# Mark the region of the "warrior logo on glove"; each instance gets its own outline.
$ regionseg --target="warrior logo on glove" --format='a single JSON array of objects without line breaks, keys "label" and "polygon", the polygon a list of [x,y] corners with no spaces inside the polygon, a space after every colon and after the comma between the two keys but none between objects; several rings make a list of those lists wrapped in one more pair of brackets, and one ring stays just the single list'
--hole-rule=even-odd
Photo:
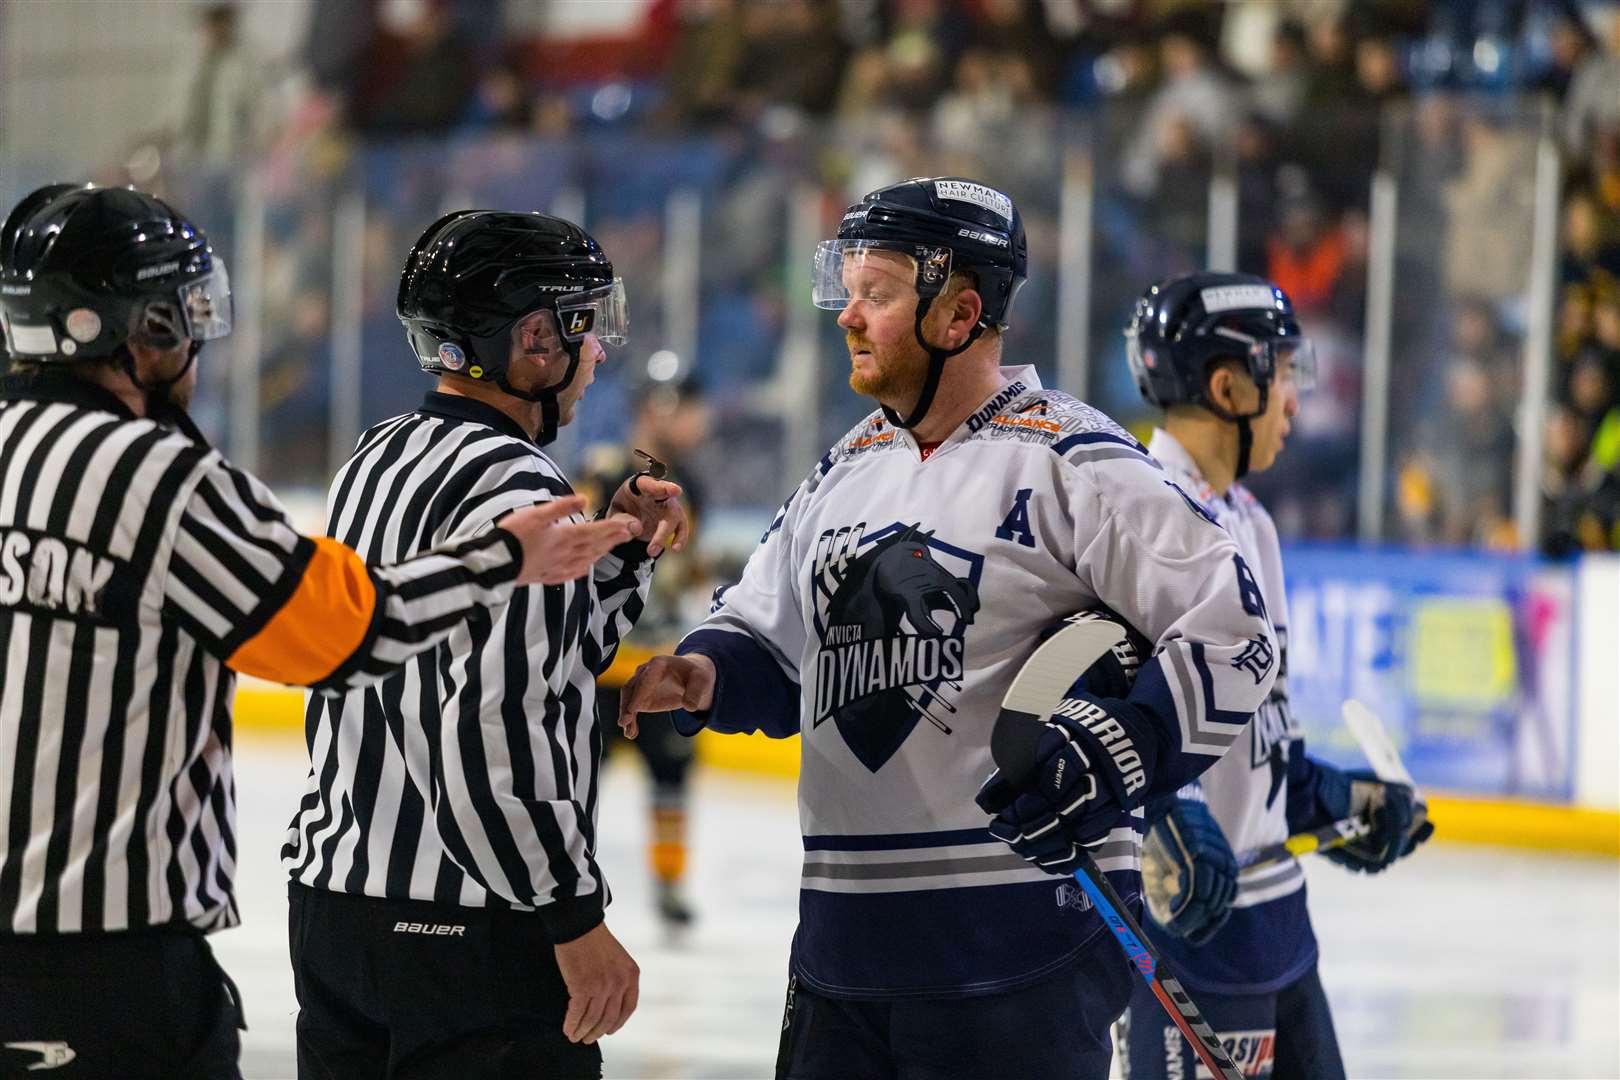
[{"label": "warrior logo on glove", "polygon": [[870,771],[877,772],[895,753],[923,718],[946,734],[965,667],[965,632],[980,607],[977,587],[983,556],[953,547],[913,524],[895,523],[868,534],[862,522],[847,529],[828,530],[819,537],[815,568],[816,628],[820,640],[813,728],[830,718],[852,752]]}]

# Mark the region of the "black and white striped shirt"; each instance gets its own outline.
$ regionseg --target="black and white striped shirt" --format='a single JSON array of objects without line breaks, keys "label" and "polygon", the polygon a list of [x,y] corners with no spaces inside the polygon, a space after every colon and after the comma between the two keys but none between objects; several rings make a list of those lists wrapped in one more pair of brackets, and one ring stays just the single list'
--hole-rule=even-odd
[{"label": "black and white striped shirt", "polygon": [[336,690],[376,680],[398,663],[441,640],[473,611],[505,605],[522,558],[517,542],[505,532],[389,568],[368,570],[351,549],[298,534],[267,488],[210,449],[182,415],[173,428],[135,417],[113,394],[64,373],[46,371],[0,381],[0,934],[117,931],[177,922],[212,931],[238,922],[232,884],[236,862],[231,717],[236,671]]},{"label": "black and white striped shirt", "polygon": [[[439,647],[376,686],[331,699],[312,696],[307,703],[306,732],[312,767],[305,796],[292,823],[282,857],[292,879],[308,887],[359,895],[538,910],[557,940],[569,940],[600,922],[607,891],[593,853],[602,740],[594,715],[595,676],[610,663],[619,641],[640,615],[653,568],[644,545],[633,541],[598,562],[592,575],[564,585],[517,589],[508,607],[470,620]],[[373,559],[400,558],[436,544],[479,535],[502,513],[572,492],[562,473],[515,422],[488,404],[434,391],[420,409],[369,429],[331,485],[328,533]]]}]

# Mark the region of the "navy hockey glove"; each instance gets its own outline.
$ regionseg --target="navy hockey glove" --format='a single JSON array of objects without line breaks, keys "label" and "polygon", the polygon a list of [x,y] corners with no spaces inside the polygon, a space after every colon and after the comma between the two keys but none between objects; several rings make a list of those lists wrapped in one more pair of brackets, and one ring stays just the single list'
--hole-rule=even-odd
[{"label": "navy hockey glove", "polygon": [[1365,818],[1372,824],[1372,831],[1362,838],[1323,852],[1326,858],[1358,872],[1377,873],[1411,852],[1431,836],[1435,827],[1422,816],[1422,807],[1416,803],[1412,789],[1404,784],[1383,782],[1368,770],[1340,771],[1318,763],[1318,801],[1336,820],[1355,814]]},{"label": "navy hockey glove", "polygon": [[1203,801],[1178,797],[1173,800],[1166,815],[1150,826],[1143,850],[1142,869],[1146,899],[1152,917],[1165,930],[1198,946],[1207,943],[1226,922],[1237,891],[1238,865],[1229,843]]},{"label": "navy hockey glove", "polygon": [[1142,803],[1157,758],[1157,744],[1149,727],[1130,704],[1118,698],[1098,698],[1082,688],[1085,678],[1075,683],[1046,723],[1037,748],[1035,767],[1016,788],[996,770],[976,795],[977,805],[994,816],[989,832],[1010,846],[1019,856],[1053,873],[1070,873],[1081,864],[1081,848],[1100,844],[1126,813]]}]

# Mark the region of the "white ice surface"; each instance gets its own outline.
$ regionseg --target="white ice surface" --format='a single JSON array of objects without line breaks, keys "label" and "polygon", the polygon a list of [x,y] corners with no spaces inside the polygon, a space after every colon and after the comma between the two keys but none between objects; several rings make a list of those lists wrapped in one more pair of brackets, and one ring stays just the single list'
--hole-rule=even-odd
[{"label": "white ice surface", "polygon": [[[1362,879],[1321,861],[1309,864],[1312,913],[1322,950],[1321,974],[1332,1003],[1351,1078],[1620,1078],[1620,862],[1448,846],[1436,843],[1384,875]],[[623,1031],[603,1042],[607,1077],[616,1080],[764,1080],[773,1074],[801,857],[793,792],[786,782],[699,772],[695,789],[690,893],[700,913],[697,925],[680,941],[669,940],[654,917],[644,851],[646,790],[638,764],[616,761],[604,785],[601,862],[616,892],[608,922],[642,967],[641,1007]],[[277,854],[308,769],[300,746],[247,739],[238,748],[240,902],[245,925],[212,938],[216,952],[243,990],[251,1029],[244,1034],[243,1074],[250,1080],[293,1077],[295,1000],[287,961],[285,885]]]}]

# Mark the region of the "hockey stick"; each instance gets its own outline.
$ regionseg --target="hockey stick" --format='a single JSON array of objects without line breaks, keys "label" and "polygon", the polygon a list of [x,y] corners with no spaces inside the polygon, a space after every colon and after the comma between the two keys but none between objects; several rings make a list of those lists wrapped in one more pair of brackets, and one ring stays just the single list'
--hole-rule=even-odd
[{"label": "hockey stick", "polygon": [[[1037,746],[1046,721],[1076,677],[1111,648],[1120,635],[1117,627],[1108,622],[1073,615],[1065,626],[1040,645],[1015,676],[1005,695],[992,733],[991,750],[996,766],[1015,784],[1033,769]],[[1242,1075],[1189,995],[1174,977],[1160,971],[1160,958],[1108,880],[1089,854],[1083,853],[1083,860],[1074,877],[1173,1023],[1181,1031],[1204,1066],[1223,1080],[1242,1080]]]},{"label": "hockey stick", "polygon": [[1237,861],[1240,869],[1254,869],[1278,863],[1315,852],[1332,849],[1369,834],[1373,826],[1365,819],[1358,816],[1351,816],[1315,829],[1293,834],[1283,841],[1254,849],[1239,856]]},{"label": "hockey stick", "polygon": [[[1386,783],[1400,783],[1412,788],[1419,809],[1412,828],[1417,828],[1426,818],[1426,805],[1379,718],[1366,705],[1350,698],[1342,705],[1342,717],[1379,779]],[[1372,823],[1361,817],[1351,816],[1315,829],[1291,835],[1284,841],[1249,851],[1238,857],[1239,868],[1251,869],[1279,863],[1289,858],[1332,849],[1369,835],[1372,831]]]},{"label": "hockey stick", "polygon": [[1341,708],[1341,714],[1379,780],[1387,784],[1403,784],[1411,789],[1415,807],[1413,821],[1408,831],[1408,836],[1417,831],[1427,819],[1428,806],[1411,774],[1400,757],[1381,720],[1371,709],[1356,699],[1346,699]]}]

